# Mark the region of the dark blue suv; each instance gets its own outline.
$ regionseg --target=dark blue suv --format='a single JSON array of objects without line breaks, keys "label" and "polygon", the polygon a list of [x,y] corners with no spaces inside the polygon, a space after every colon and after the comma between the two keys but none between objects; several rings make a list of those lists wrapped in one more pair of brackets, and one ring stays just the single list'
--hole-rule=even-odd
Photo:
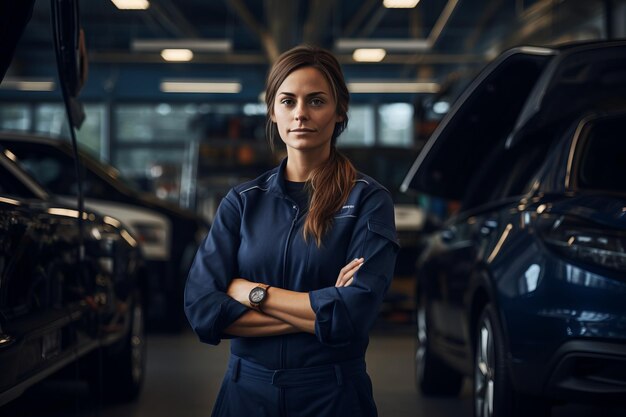
[{"label": "dark blue suv", "polygon": [[626,41],[574,44],[556,48],[518,48],[505,53],[482,72],[457,101],[414,164],[402,186],[460,202],[460,208],[429,241],[419,258],[416,291],[417,330],[416,375],[419,388],[425,395],[454,395],[460,391],[464,375],[474,378],[474,416],[512,417],[549,415],[553,401],[626,401],[626,135]]}]

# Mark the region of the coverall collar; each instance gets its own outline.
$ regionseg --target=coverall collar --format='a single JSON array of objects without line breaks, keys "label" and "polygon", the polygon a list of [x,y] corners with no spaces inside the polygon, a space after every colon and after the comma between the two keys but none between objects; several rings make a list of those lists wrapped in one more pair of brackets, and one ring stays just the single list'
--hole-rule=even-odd
[{"label": "coverall collar", "polygon": [[284,157],[279,166],[275,170],[275,172],[268,178],[269,186],[268,188],[270,192],[284,198],[287,196],[285,185],[285,173],[287,161],[287,157]]}]

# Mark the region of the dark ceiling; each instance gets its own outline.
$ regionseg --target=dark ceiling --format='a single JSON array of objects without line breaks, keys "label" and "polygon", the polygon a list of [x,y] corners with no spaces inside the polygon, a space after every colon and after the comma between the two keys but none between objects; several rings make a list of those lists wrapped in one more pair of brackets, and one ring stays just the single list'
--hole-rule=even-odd
[{"label": "dark ceiling", "polygon": [[[82,95],[88,100],[163,100],[164,94],[159,91],[159,80],[172,78],[235,79],[242,82],[242,91],[227,98],[231,101],[256,101],[263,85],[268,66],[279,53],[299,43],[317,44],[335,51],[343,65],[348,81],[369,80],[433,81],[445,88],[457,79],[466,79],[503,49],[520,44],[547,44],[568,40],[601,38],[606,36],[607,1],[549,0],[422,0],[413,9],[386,9],[380,0],[150,0],[150,7],[144,11],[119,11],[110,0],[83,0],[80,4],[81,20],[85,30],[90,64],[89,80]],[[50,31],[49,0],[37,0],[33,16],[20,44],[14,64],[7,75],[14,77],[53,77],[55,72]],[[132,48],[133,40],[175,39],[226,40],[233,42],[231,51],[218,53],[196,52],[190,63],[165,63],[158,52],[137,51]],[[381,63],[355,63],[352,58],[352,50],[339,48],[341,40],[374,40],[418,41],[427,47],[389,51]],[[415,95],[365,95],[356,100],[413,100]],[[206,100],[208,96],[181,94],[176,99]],[[1,90],[0,99],[11,98],[11,91]]]}]

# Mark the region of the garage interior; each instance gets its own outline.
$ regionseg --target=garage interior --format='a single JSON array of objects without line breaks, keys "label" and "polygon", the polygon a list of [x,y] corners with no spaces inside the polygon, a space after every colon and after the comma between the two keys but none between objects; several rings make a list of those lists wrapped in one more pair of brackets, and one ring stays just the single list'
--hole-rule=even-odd
[{"label": "garage interior", "polygon": [[[380,416],[472,416],[472,381],[465,381],[459,398],[425,398],[415,387],[415,268],[423,237],[457,211],[459,203],[399,188],[415,159],[461,94],[483,68],[505,51],[518,46],[546,47],[571,42],[626,38],[626,0],[420,0],[399,9],[392,0],[178,0],[142,0],[134,10],[124,9],[123,0],[83,0],[79,5],[80,24],[84,31],[89,73],[79,95],[85,118],[76,133],[80,149],[96,160],[109,164],[137,190],[191,212],[209,226],[221,200],[233,186],[253,178],[275,166],[286,154],[281,150],[272,154],[265,138],[264,82],[269,67],[281,53],[300,43],[319,45],[334,52],[342,66],[351,92],[348,130],[339,138],[338,147],[363,171],[387,187],[395,200],[398,235],[402,247],[396,267],[396,274],[371,337],[367,360]],[[157,319],[148,326],[146,378],[142,392],[135,402],[114,404],[89,391],[81,381],[46,378],[0,409],[1,416],[197,416],[210,414],[227,363],[228,340],[215,347],[201,344],[187,325],[175,330],[159,328]],[[59,85],[52,35],[50,1],[38,0],[0,88],[0,131],[50,137],[67,142],[71,134]],[[624,406],[560,404],[553,407],[552,416],[626,415]]]}]

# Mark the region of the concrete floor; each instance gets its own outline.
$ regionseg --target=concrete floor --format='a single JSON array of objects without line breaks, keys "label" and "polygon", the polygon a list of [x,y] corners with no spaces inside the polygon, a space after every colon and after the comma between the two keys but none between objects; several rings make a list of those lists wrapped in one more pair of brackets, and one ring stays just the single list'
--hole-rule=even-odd
[{"label": "concrete floor", "polygon": [[[24,417],[205,417],[209,415],[224,372],[228,355],[228,341],[216,347],[201,344],[190,331],[181,335],[149,335],[149,354],[146,384],[140,400],[136,403],[112,406],[99,406],[82,383],[50,381],[42,383],[30,390],[18,400],[0,409],[0,416]],[[460,398],[444,399],[423,399],[416,393],[413,381],[413,355],[414,343],[412,325],[379,327],[373,332],[367,358],[368,368],[373,381],[375,396],[381,417],[459,417],[472,415],[470,385],[466,383]],[[604,408],[570,405],[553,408],[553,417],[581,417],[602,415],[606,417],[626,417],[626,409]]]}]

